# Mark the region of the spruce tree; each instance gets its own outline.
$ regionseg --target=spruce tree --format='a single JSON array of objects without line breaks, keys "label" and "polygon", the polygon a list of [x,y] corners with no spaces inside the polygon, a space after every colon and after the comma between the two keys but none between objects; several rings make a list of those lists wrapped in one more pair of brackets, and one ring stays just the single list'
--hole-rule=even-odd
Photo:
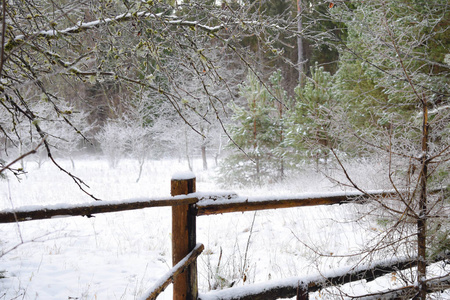
[{"label": "spruce tree", "polygon": [[294,107],[288,113],[288,130],[284,144],[288,147],[292,147],[292,159],[296,161],[303,161],[313,159],[317,162],[326,160],[328,153],[327,147],[331,145],[333,140],[328,133],[329,124],[328,115],[331,114],[333,108],[332,85],[332,77],[330,73],[323,70],[325,69],[317,64],[310,69],[311,76],[307,78],[305,85],[296,87],[296,101]]},{"label": "spruce tree", "polygon": [[246,102],[243,106],[235,102],[230,105],[232,112],[231,118],[232,122],[228,129],[231,139],[229,145],[232,149],[232,154],[225,159],[221,164],[219,180],[221,184],[226,186],[235,185],[260,185],[264,182],[269,181],[277,181],[281,176],[281,162],[279,156],[276,152],[282,140],[283,130],[281,129],[280,116],[280,110],[277,106],[277,101],[264,85],[262,85],[255,74],[249,71],[246,82],[240,88],[240,95]]}]

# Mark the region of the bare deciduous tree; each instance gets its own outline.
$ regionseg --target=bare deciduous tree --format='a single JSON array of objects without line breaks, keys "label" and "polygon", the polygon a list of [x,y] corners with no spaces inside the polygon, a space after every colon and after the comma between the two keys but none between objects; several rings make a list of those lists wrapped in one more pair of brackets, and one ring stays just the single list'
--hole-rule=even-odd
[{"label": "bare deciduous tree", "polygon": [[[255,11],[253,4],[234,2],[218,4],[214,1],[139,1],[135,2],[121,1],[78,1],[74,2],[46,0],[20,1],[3,0],[1,14],[2,29],[0,55],[0,82],[2,115],[9,116],[0,125],[4,150],[18,146],[15,140],[31,139],[33,132],[39,136],[38,144],[42,139],[46,154],[61,170],[71,176],[78,186],[89,195],[87,187],[82,180],[58,165],[54,157],[52,140],[57,137],[50,135],[50,129],[58,122],[78,133],[80,138],[89,141],[89,136],[84,135],[82,128],[71,119],[71,110],[63,109],[61,102],[65,94],[77,97],[90,85],[112,82],[108,86],[131,98],[143,89],[156,94],[172,106],[182,120],[201,135],[200,130],[185,117],[182,111],[183,100],[178,79],[187,70],[199,83],[216,116],[226,101],[234,96],[231,87],[225,96],[212,93],[212,84],[227,87],[228,79],[217,53],[227,56],[232,55],[236,63],[252,68],[253,64],[252,58],[242,40],[251,35],[258,39],[263,48],[273,55],[279,53],[273,45],[278,33],[289,26],[285,19],[265,16]],[[39,103],[51,109],[53,116],[42,116],[32,103]],[[30,134],[19,131],[17,125],[25,122],[31,123]],[[25,93],[30,89],[40,96],[30,98]],[[83,104],[74,100],[74,106]],[[121,107],[120,103],[115,103],[116,108]],[[95,99],[86,99],[92,103]]]}]

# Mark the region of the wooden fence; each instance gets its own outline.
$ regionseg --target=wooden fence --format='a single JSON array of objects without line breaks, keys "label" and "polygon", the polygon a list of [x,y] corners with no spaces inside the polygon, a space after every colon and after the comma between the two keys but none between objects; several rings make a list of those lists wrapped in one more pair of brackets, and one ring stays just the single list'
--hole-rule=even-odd
[{"label": "wooden fence", "polygon": [[365,279],[369,281],[397,270],[409,268],[415,265],[415,260],[398,261],[387,266],[383,264],[373,265],[370,268],[344,271],[340,274],[326,278],[322,276],[305,278],[296,278],[281,282],[267,282],[259,288],[252,286],[247,286],[236,288],[234,293],[215,291],[202,295],[198,294],[197,258],[205,247],[196,241],[196,217],[204,215],[295,207],[341,204],[356,202],[363,202],[370,197],[387,197],[394,194],[390,192],[383,192],[366,194],[358,193],[347,193],[317,196],[308,196],[297,198],[243,198],[213,194],[209,195],[196,193],[196,180],[193,176],[175,176],[171,182],[171,197],[160,199],[143,199],[114,202],[105,202],[101,201],[82,205],[72,205],[68,204],[43,207],[39,206],[0,211],[0,223],[19,222],[57,217],[82,216],[90,216],[94,214],[122,211],[153,207],[172,206],[172,256],[173,268],[162,277],[142,298],[147,300],[154,299],[171,283],[173,283],[173,300],[216,299],[277,299],[297,296],[297,299],[308,299],[308,293],[316,291],[331,285],[338,285],[358,280]]}]

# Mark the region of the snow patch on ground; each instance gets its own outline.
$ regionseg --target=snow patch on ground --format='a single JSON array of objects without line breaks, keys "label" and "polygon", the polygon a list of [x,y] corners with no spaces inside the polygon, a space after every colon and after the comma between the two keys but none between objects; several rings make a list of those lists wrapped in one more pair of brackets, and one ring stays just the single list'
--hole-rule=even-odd
[{"label": "snow patch on ground", "polygon": [[[96,215],[92,218],[82,217],[57,218],[12,224],[0,224],[0,271],[4,270],[5,278],[0,279],[0,299],[137,299],[171,269],[171,210],[167,206],[130,211]],[[358,211],[362,208],[354,204],[337,206],[307,207],[197,217],[197,242],[204,244],[205,249],[198,260],[199,287],[201,294],[213,289],[224,289],[223,294],[228,286],[241,287],[253,283],[264,285],[266,280],[286,280],[290,278],[315,274],[356,264],[360,257],[344,258],[339,255],[364,248],[369,237],[383,231],[382,227],[375,224],[368,233],[358,223]],[[95,196],[112,203],[121,202],[125,199],[151,199],[170,198],[170,182],[174,175],[186,169],[186,163],[175,160],[148,161],[145,165],[140,181],[136,183],[139,167],[135,160],[122,160],[116,169],[109,168],[107,160],[88,158],[75,161],[75,170],[69,161],[60,161],[62,165],[86,182]],[[12,177],[0,182],[0,210],[27,209],[45,206],[63,207],[83,203],[98,204],[79,190],[72,180],[47,161],[38,170],[36,162],[27,161],[24,167],[29,172],[20,182]],[[301,176],[288,179],[288,184],[233,192],[218,190],[214,182],[214,169],[202,172],[202,161],[194,162],[197,191],[196,196],[207,198],[214,196],[221,201],[229,201],[242,194],[256,201],[269,198],[283,199],[306,193],[349,193],[337,189],[317,173],[304,171]],[[359,282],[345,288],[352,293],[360,293],[395,282],[391,277],[375,280],[371,285]],[[172,289],[170,285],[158,299],[172,299]],[[330,255],[319,261],[312,248]],[[310,294],[310,299],[326,299],[325,294]]]}]

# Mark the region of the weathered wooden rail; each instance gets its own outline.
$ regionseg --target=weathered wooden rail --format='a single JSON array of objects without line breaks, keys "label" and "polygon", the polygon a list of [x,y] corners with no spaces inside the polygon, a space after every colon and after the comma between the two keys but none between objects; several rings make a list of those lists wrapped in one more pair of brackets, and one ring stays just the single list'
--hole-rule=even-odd
[{"label": "weathered wooden rail", "polygon": [[0,223],[8,223],[28,221],[73,216],[88,216],[101,213],[108,213],[132,210],[155,207],[161,207],[174,206],[182,204],[193,204],[198,202],[198,197],[168,197],[161,199],[135,199],[123,201],[97,201],[92,203],[82,204],[67,204],[43,206],[37,206],[37,205],[22,207],[12,210],[11,209],[0,211]]},{"label": "weathered wooden rail", "polygon": [[314,278],[296,278],[286,281],[281,284],[265,283],[263,288],[245,287],[235,288],[237,293],[212,292],[202,295],[198,295],[197,268],[196,260],[203,250],[203,245],[196,242],[196,216],[238,212],[308,206],[343,204],[346,203],[363,202],[371,197],[391,197],[395,192],[351,193],[345,193],[325,195],[306,195],[296,198],[286,197],[277,199],[261,197],[243,198],[236,195],[212,195],[196,193],[196,180],[193,174],[180,174],[173,177],[171,183],[171,197],[160,199],[138,199],[123,201],[97,202],[81,205],[64,204],[49,206],[31,206],[10,210],[0,211],[0,223],[20,222],[58,217],[83,216],[89,216],[100,213],[106,213],[156,207],[172,206],[172,261],[174,267],[161,278],[142,298],[148,300],[154,299],[173,281],[173,300],[218,299],[276,299],[280,297],[292,297],[296,296],[300,299],[308,299],[308,293],[318,290],[330,285],[337,285],[363,279],[371,280],[397,270],[409,268],[415,265],[415,261],[409,260],[393,262],[388,265],[373,265],[364,269],[352,270],[333,276]]}]

